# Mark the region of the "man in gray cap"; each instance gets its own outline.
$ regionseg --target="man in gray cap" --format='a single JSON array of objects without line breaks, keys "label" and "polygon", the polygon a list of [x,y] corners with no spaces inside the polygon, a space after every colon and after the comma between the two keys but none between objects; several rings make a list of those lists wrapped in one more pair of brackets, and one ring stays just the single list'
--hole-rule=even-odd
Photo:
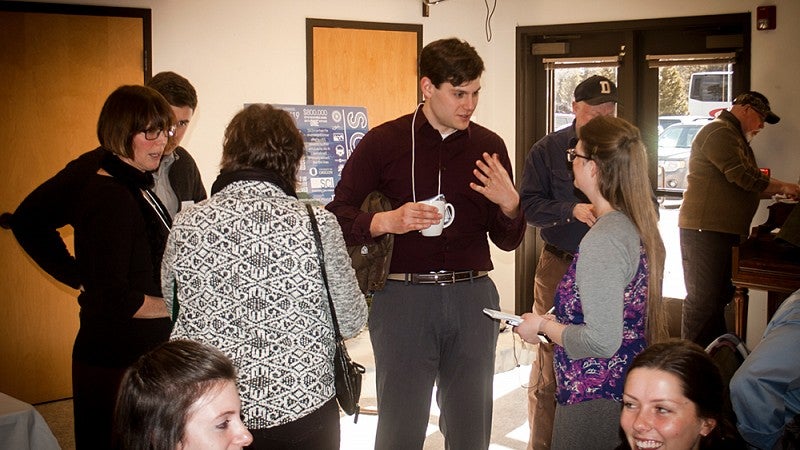
[{"label": "man in gray cap", "polygon": [[734,288],[731,281],[732,265],[732,247],[739,244],[749,233],[751,222],[761,200],[779,193],[795,199],[800,193],[800,186],[773,178],[761,172],[749,143],[763,128],[765,123],[774,124],[781,120],[771,109],[768,99],[758,92],[750,91],[736,97],[730,110],[723,110],[716,119],[704,126],[694,138],[689,162],[688,185],[679,214],[680,240],[687,297],[683,303],[682,322],[682,337],[693,341],[704,347],[717,337],[727,332],[724,316],[724,306],[733,299]]},{"label": "man in gray cap", "polygon": [[[596,220],[591,204],[585,196],[574,187],[573,173],[567,164],[566,151],[576,145],[578,130],[594,117],[615,115],[618,98],[616,85],[606,77],[595,75],[584,80],[575,88],[572,106],[575,118],[571,126],[546,135],[533,145],[526,159],[521,187],[520,202],[528,224],[539,228],[545,247],[541,254],[534,277],[534,313],[545,315],[553,305],[556,287],[568,268],[582,238]],[[537,450],[550,448],[556,401],[552,343],[538,345],[538,356],[531,366],[528,410],[531,433],[528,448]]]}]

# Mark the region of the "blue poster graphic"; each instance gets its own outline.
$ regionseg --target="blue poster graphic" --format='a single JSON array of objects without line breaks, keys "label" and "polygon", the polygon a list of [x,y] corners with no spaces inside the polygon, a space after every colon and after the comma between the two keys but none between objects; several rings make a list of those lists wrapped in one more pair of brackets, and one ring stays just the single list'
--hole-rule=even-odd
[{"label": "blue poster graphic", "polygon": [[306,155],[298,171],[298,194],[304,193],[326,205],[333,199],[334,189],[341,177],[341,173],[345,163],[368,129],[367,111],[364,107],[302,105],[285,105],[275,104],[274,107],[287,111],[294,119],[296,125],[304,138]]}]

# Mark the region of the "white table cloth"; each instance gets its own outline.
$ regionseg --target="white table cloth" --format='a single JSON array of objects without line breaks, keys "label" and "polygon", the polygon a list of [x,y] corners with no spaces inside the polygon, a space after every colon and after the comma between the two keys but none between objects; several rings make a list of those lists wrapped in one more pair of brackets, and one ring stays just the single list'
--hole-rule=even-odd
[{"label": "white table cloth", "polygon": [[44,419],[33,406],[2,393],[0,393],[0,449],[17,450],[60,450],[59,444]]}]

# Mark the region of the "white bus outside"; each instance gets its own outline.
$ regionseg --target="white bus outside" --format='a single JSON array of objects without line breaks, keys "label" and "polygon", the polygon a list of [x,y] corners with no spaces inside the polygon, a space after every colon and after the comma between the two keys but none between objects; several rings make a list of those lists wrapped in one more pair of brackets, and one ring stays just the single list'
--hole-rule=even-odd
[{"label": "white bus outside", "polygon": [[732,71],[713,71],[711,72],[698,72],[691,75],[689,86],[689,92],[688,107],[689,115],[709,117],[715,115],[719,109],[731,107],[732,99]]}]

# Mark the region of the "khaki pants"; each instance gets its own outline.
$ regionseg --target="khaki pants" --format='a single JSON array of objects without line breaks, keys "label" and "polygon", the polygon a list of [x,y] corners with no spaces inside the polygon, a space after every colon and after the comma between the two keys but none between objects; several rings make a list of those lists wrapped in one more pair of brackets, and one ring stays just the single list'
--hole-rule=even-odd
[{"label": "khaki pants", "polygon": [[[528,414],[531,431],[528,446],[528,450],[541,450],[550,448],[556,404],[556,385],[553,364],[553,344],[539,344],[537,357],[532,364],[528,392]],[[557,256],[546,250],[541,253],[534,280],[534,311],[538,314],[544,314],[553,306],[556,287],[563,277],[572,261]]]}]

